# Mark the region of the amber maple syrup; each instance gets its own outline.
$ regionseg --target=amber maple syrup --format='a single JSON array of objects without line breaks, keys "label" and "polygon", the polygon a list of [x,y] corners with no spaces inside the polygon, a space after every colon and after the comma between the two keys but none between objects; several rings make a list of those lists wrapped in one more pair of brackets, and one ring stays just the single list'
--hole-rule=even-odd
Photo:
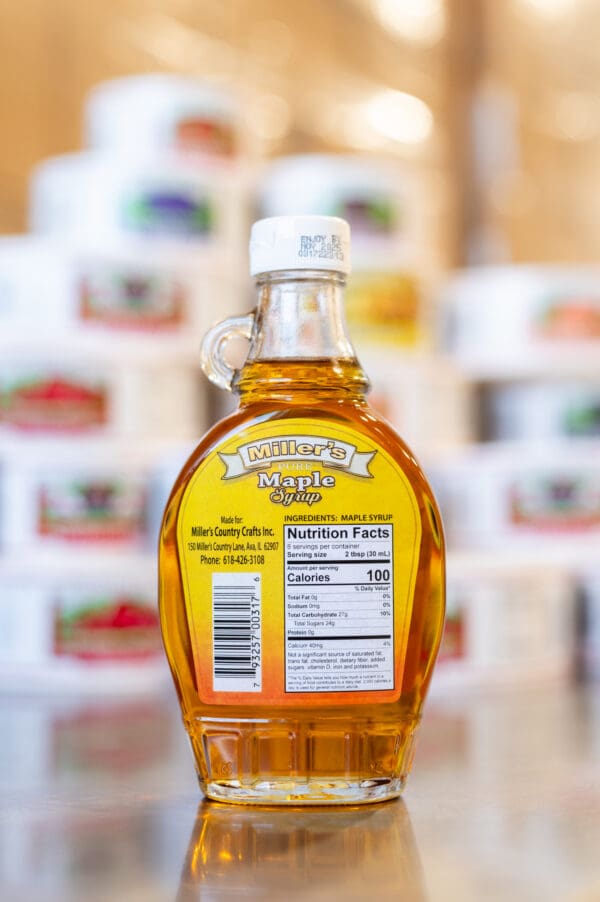
[{"label": "amber maple syrup", "polygon": [[[217,365],[204,364],[219,385],[230,383],[239,396],[239,409],[211,429],[193,453],[176,482],[166,510],[160,542],[160,606],[164,641],[203,791],[212,799],[255,804],[369,803],[399,795],[411,767],[415,736],[441,636],[444,616],[444,546],[439,512],[427,480],[406,444],[367,404],[368,382],[346,338],[341,313],[343,275],[331,269],[289,267],[260,275],[257,313],[216,328],[205,344],[205,357],[218,356]],[[247,334],[251,343],[248,359],[239,372],[231,372],[222,358],[224,339],[233,334]]]}]

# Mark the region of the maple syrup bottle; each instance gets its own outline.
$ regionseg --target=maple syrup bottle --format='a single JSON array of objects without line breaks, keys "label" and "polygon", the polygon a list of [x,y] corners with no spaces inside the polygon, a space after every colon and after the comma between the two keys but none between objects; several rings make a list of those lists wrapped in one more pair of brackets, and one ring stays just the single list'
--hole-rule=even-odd
[{"label": "maple syrup bottle", "polygon": [[[414,740],[442,633],[444,613],[444,544],[440,515],[430,487],[414,456],[392,428],[369,407],[365,395],[369,385],[345,333],[342,308],[345,277],[349,271],[349,226],[334,217],[289,216],[261,220],[253,226],[249,253],[258,293],[256,311],[215,326],[204,339],[202,365],[212,382],[239,394],[239,408],[206,434],[178,477],[166,509],[160,539],[160,611],[165,646],[194,753],[201,789],[211,799],[250,804],[356,804],[393,798],[401,792],[412,763]],[[242,335],[250,340],[248,357],[239,371],[231,369],[224,356],[228,340]]]}]

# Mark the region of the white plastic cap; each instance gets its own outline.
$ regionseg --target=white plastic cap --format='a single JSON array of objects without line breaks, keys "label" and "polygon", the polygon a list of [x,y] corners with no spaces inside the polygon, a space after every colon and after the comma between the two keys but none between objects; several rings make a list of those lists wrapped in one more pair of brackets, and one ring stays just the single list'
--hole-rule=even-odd
[{"label": "white plastic cap", "polygon": [[250,241],[250,271],[252,276],[271,271],[297,269],[328,270],[348,274],[350,270],[350,227],[346,221],[337,217],[323,216],[291,215],[273,217],[260,220],[252,225]]}]

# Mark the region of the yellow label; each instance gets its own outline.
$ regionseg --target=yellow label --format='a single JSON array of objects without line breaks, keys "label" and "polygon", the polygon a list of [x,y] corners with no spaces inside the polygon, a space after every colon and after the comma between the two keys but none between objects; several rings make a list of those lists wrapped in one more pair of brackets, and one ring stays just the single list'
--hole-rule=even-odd
[{"label": "yellow label", "polygon": [[201,463],[184,492],[178,517],[177,538],[199,695],[204,704],[339,705],[395,701],[400,695],[421,538],[421,524],[417,501],[405,474],[385,450],[358,431],[323,420],[297,418],[255,424],[227,439]]},{"label": "yellow label", "polygon": [[407,272],[366,272],[354,272],[349,280],[346,295],[346,316],[351,332],[354,331],[357,340],[383,342],[387,344],[397,343],[409,346],[415,346],[424,340],[422,300],[418,284],[414,276]]}]

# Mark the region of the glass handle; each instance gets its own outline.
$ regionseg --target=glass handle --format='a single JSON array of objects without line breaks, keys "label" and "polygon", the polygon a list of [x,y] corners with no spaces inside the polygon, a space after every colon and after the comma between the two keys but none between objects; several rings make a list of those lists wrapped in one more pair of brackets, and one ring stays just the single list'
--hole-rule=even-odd
[{"label": "glass handle", "polygon": [[201,344],[200,353],[200,361],[202,369],[207,378],[220,388],[232,392],[233,382],[238,371],[229,365],[225,359],[226,346],[233,339],[240,338],[251,339],[255,318],[254,312],[247,315],[229,318],[218,323],[207,332]]}]

